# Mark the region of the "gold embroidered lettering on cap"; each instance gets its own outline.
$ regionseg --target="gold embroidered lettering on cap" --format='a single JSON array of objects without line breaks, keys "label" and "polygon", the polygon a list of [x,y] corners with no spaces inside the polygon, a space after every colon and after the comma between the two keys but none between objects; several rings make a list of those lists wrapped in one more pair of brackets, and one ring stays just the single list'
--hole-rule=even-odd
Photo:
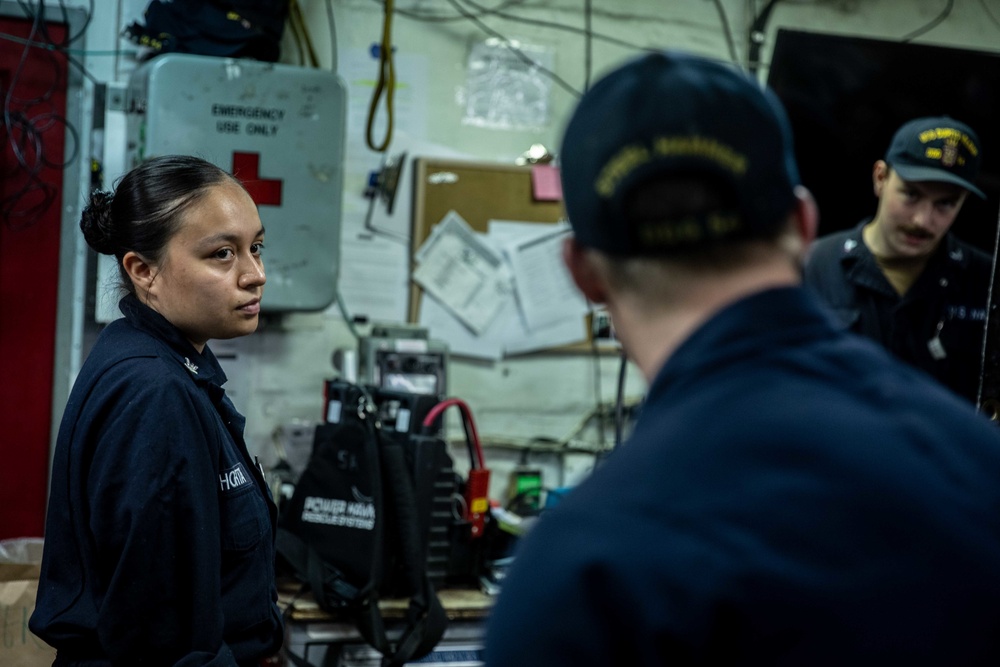
[{"label": "gold embroidered lettering on cap", "polygon": [[958,160],[958,148],[956,143],[950,141],[943,147],[942,158],[942,163],[946,166],[954,166]]},{"label": "gold embroidered lettering on cap", "polygon": [[606,198],[612,196],[619,183],[638,166],[649,161],[649,152],[646,147],[638,145],[631,145],[623,148],[608,161],[599,174],[595,184],[595,190],[601,196]]},{"label": "gold embroidered lettering on cap", "polygon": [[701,157],[711,160],[735,174],[740,175],[745,174],[747,167],[747,158],[730,147],[714,139],[697,136],[662,136],[653,141],[653,149],[655,154],[661,156],[668,156],[687,155]]},{"label": "gold embroidered lettering on cap", "polygon": [[735,232],[741,227],[741,220],[737,215],[716,213],[709,216],[707,222],[707,226],[711,234],[716,237],[726,236]]}]

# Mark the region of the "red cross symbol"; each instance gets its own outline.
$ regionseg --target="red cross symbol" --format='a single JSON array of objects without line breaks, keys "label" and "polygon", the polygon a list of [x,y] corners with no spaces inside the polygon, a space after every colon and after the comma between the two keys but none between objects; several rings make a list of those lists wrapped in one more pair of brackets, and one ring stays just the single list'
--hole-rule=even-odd
[{"label": "red cross symbol", "polygon": [[259,169],[260,153],[234,152],[232,174],[240,180],[257,205],[269,205],[280,206],[282,195],[282,179],[264,179],[259,177]]}]

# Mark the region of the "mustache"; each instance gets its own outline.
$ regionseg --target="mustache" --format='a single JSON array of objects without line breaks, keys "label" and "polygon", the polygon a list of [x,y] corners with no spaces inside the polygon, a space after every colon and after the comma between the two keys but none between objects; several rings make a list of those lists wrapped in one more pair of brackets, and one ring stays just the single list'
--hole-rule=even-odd
[{"label": "mustache", "polygon": [[900,231],[908,235],[924,238],[933,238],[933,233],[921,227],[909,225],[900,226]]}]

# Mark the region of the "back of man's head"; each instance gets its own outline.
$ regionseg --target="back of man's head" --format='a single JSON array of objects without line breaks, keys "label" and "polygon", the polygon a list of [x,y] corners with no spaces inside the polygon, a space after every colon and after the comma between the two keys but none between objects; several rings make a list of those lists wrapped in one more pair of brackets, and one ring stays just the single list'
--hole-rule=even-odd
[{"label": "back of man's head", "polygon": [[638,58],[611,72],[584,95],[567,125],[560,155],[566,209],[577,243],[615,257],[676,257],[751,240],[775,238],[784,228],[796,201],[795,188],[799,183],[788,120],[778,100],[750,77],[729,66],[692,55],[664,51]]}]

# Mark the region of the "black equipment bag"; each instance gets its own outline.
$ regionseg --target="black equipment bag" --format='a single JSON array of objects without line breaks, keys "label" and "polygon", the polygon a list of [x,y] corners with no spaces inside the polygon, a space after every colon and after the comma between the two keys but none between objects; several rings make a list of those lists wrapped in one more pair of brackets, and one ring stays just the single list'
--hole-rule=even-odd
[{"label": "black equipment bag", "polygon": [[[349,615],[366,641],[383,655],[382,667],[395,667],[428,654],[438,642],[446,629],[447,618],[427,571],[426,543],[420,532],[422,523],[417,514],[418,503],[403,443],[383,433],[373,398],[363,386],[345,385],[341,414],[337,420],[317,426],[312,455],[278,524],[277,550],[311,591],[321,609]],[[377,603],[386,573],[386,545],[389,540],[401,563],[400,595],[410,598],[401,636],[390,640]],[[296,656],[289,655],[293,662],[301,664]]]},{"label": "black equipment bag", "polygon": [[280,56],[280,43],[289,8],[289,0],[151,0],[144,13],[145,24],[134,22],[125,27],[125,34],[132,42],[152,49],[151,56],[167,53],[184,53],[222,57],[247,58],[276,63]]}]

